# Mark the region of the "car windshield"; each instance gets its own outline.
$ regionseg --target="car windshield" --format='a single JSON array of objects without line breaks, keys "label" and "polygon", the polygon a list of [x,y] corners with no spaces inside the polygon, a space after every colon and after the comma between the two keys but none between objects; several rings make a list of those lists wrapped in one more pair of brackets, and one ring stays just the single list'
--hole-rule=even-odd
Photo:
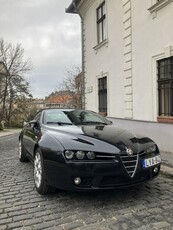
[{"label": "car windshield", "polygon": [[94,112],[85,110],[75,110],[71,111],[67,111],[65,112],[70,120],[71,120],[73,124],[78,125],[83,125],[102,124],[106,125],[109,124],[108,120],[103,117],[100,115]]},{"label": "car windshield", "polygon": [[78,125],[87,125],[98,124],[105,125],[109,124],[109,121],[100,115],[94,112],[85,110],[67,110],[49,109],[51,110],[46,110],[44,114],[44,124],[49,124],[68,125],[73,125],[71,124]]},{"label": "car windshield", "polygon": [[63,111],[55,109],[49,109],[51,110],[46,110],[44,114],[44,124],[51,124],[66,125],[72,125],[72,123],[70,119],[68,117]]}]

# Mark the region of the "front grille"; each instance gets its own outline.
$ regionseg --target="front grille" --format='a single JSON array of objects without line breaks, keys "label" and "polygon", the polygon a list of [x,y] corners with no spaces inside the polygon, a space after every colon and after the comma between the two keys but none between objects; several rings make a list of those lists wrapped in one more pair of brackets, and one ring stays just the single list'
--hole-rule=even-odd
[{"label": "front grille", "polygon": [[126,177],[122,175],[123,176],[107,176],[103,177],[102,181],[101,182],[100,187],[114,187],[129,186],[131,185],[140,183],[151,179],[152,177],[150,172],[149,171],[146,171],[138,173],[138,175],[136,175],[133,179],[129,180],[130,179]]},{"label": "front grille", "polygon": [[109,160],[113,160],[117,157],[113,154],[105,153],[96,153],[95,156],[97,160],[107,160],[105,161]]},{"label": "front grille", "polygon": [[138,162],[138,154],[134,154],[131,156],[130,156],[126,154],[128,153],[124,152],[122,153],[121,153],[120,157],[123,164],[128,174],[131,178],[133,178],[135,174]]}]

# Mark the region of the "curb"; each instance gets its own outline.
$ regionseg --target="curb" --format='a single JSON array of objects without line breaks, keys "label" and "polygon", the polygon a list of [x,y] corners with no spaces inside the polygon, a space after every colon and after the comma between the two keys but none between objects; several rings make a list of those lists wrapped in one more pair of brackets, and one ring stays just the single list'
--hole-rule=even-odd
[{"label": "curb", "polygon": [[160,174],[167,177],[171,179],[173,179],[173,168],[166,166],[162,164],[161,167]]},{"label": "curb", "polygon": [[1,131],[0,134],[0,138],[3,137],[8,136],[13,134],[20,133],[20,129],[16,130],[15,129],[13,130],[9,130]]}]

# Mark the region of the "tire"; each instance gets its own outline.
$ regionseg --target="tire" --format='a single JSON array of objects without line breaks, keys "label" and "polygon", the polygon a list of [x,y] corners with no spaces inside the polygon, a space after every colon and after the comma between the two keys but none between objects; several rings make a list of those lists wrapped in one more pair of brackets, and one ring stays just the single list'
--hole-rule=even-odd
[{"label": "tire", "polygon": [[22,140],[21,139],[19,140],[18,151],[19,161],[22,162],[28,162],[29,161],[27,157],[26,158],[26,153],[23,146]]},{"label": "tire", "polygon": [[38,148],[35,153],[34,164],[34,181],[36,189],[39,194],[46,194],[51,193],[55,191],[55,188],[51,186],[46,183],[46,177],[44,167],[42,154],[40,149]]}]

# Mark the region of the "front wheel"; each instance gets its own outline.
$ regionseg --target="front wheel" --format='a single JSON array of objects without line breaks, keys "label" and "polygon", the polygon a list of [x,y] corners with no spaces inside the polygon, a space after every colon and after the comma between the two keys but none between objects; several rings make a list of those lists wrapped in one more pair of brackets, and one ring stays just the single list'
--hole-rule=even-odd
[{"label": "front wheel", "polygon": [[55,188],[51,186],[46,183],[46,177],[44,169],[43,160],[42,154],[40,149],[38,148],[36,151],[34,161],[34,181],[36,189],[39,194],[47,194],[52,192],[56,189]]},{"label": "front wheel", "polygon": [[26,153],[23,146],[22,140],[21,139],[19,140],[18,153],[20,162],[28,162],[29,161],[27,157],[26,158]]}]

